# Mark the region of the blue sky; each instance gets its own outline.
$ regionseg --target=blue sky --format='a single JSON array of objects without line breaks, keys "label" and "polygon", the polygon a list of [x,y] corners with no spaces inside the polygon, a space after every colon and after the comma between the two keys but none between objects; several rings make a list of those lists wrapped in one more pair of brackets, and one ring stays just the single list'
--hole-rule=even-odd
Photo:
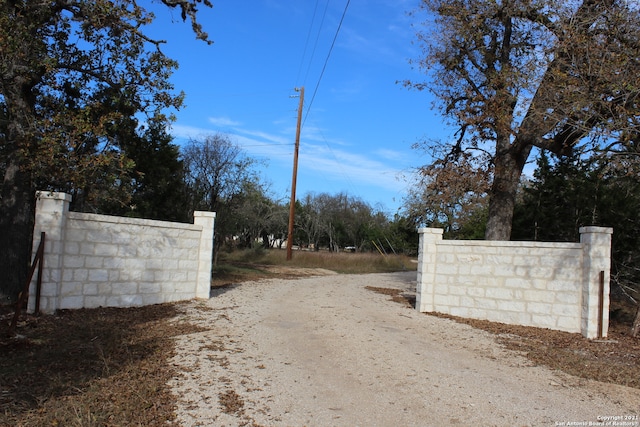
[{"label": "blue sky", "polygon": [[208,45],[195,39],[189,25],[181,22],[179,13],[157,8],[157,19],[152,28],[152,35],[168,41],[162,50],[181,65],[172,78],[175,88],[186,92],[185,107],[180,110],[171,131],[177,144],[219,132],[227,135],[250,156],[265,162],[259,173],[270,186],[272,198],[288,200],[290,193],[298,100],[294,88],[305,86],[305,97],[300,144],[297,189],[298,199],[307,193],[346,193],[360,198],[392,215],[400,208],[408,183],[402,177],[429,160],[425,154],[411,148],[413,143],[426,139],[450,136],[437,112],[432,111],[430,94],[406,89],[396,81],[425,78],[407,62],[421,53],[413,43],[415,19],[406,14],[418,5],[418,1],[386,0],[351,0],[329,59],[325,63],[348,0],[268,0],[247,2],[216,0],[213,9],[202,8],[199,20],[215,44]]}]

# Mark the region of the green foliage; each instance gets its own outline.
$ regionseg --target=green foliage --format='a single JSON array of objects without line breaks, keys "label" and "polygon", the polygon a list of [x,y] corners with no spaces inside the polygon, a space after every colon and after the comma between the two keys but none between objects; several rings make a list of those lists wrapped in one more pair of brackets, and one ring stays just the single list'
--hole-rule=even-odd
[{"label": "green foliage", "polygon": [[409,256],[418,256],[418,247],[419,237],[417,228],[414,223],[407,218],[396,214],[390,223],[388,229],[388,238],[396,253],[402,253]]},{"label": "green foliage", "polygon": [[119,177],[118,185],[127,187],[131,197],[127,206],[120,203],[109,203],[103,199],[98,206],[98,212],[135,217],[170,221],[187,222],[192,222],[192,217],[187,205],[187,196],[184,177],[185,172],[178,145],[172,144],[173,137],[167,133],[163,121],[156,121],[152,120],[146,128],[139,131],[134,135],[117,143],[125,156],[132,161],[131,173]]},{"label": "green foliage", "polygon": [[455,232],[445,236],[445,238],[467,240],[479,240],[484,239],[486,230],[488,212],[488,208],[485,206],[472,211],[470,214]]},{"label": "green foliage", "polygon": [[539,157],[534,179],[523,186],[523,193],[514,218],[514,239],[548,241],[579,241],[579,227],[592,225],[612,227],[614,231],[612,238],[612,277],[614,285],[613,291],[626,294],[640,300],[640,246],[637,238],[640,234],[640,174],[640,159],[636,150],[630,152],[589,157],[575,157],[550,160],[545,154]]},{"label": "green foliage", "polygon": [[547,155],[541,154],[538,159],[533,181],[523,186],[522,202],[517,205],[514,220],[513,239],[518,240],[557,241],[576,241],[579,237],[578,227],[585,225],[595,225],[588,214],[594,212],[595,202],[600,198],[598,192],[594,193],[597,188],[594,179],[591,162],[576,158],[559,158],[552,164]]},{"label": "green foliage", "polygon": [[[149,38],[144,31],[155,16],[135,2],[120,0],[64,1],[50,2],[18,0],[0,2],[0,167],[3,177],[0,189],[0,276],[5,278],[0,284],[0,293],[16,296],[25,279],[30,259],[36,189],[62,190],[74,193],[83,209],[95,209],[100,204],[127,205],[134,189],[128,174],[134,170],[134,162],[127,158],[120,144],[135,133],[137,123],[134,117],[146,115],[165,123],[169,119],[160,112],[182,106],[183,94],[175,93],[169,78],[177,63],[164,55],[160,49],[163,42]],[[199,38],[208,39],[195,20],[197,5],[212,6],[209,0],[161,0],[166,6],[180,9],[184,20],[191,20],[194,31]]]}]

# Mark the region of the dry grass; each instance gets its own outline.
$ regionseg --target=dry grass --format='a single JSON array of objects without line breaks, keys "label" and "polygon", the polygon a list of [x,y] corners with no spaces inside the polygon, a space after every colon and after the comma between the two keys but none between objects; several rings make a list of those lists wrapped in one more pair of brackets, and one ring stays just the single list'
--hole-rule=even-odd
[{"label": "dry grass", "polygon": [[260,272],[262,266],[268,266],[279,265],[298,268],[321,268],[330,270],[343,274],[358,274],[391,272],[417,269],[417,259],[402,255],[388,255],[384,256],[376,253],[339,253],[323,251],[303,251],[293,250],[292,259],[287,261],[285,250],[272,250],[255,249],[251,250],[237,251],[227,254],[221,254],[215,274],[222,274],[233,272],[240,274],[251,274],[251,271]]},{"label": "dry grass", "polygon": [[412,258],[402,255],[388,255],[384,256],[376,253],[343,253],[300,251],[293,251],[291,261],[286,261],[285,251],[269,251],[267,259],[271,262],[280,264],[284,262],[291,266],[307,268],[323,268],[335,271],[342,274],[358,274],[391,272],[417,269],[417,262],[412,262]]},{"label": "dry grass", "polygon": [[[171,337],[193,332],[198,329],[191,324],[168,321],[180,313],[180,304],[165,304],[138,308],[125,309],[107,308],[64,311],[52,316],[23,316],[18,327],[19,338],[7,339],[4,327],[0,332],[0,426],[162,426],[173,425],[174,397],[165,384],[174,374],[168,362],[174,351]],[[2,316],[3,327],[7,325],[10,315],[5,311]]]}]

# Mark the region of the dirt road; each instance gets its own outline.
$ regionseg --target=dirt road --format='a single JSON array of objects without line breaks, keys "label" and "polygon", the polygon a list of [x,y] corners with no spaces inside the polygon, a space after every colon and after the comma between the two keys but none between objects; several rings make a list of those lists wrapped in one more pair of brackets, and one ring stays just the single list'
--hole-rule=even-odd
[{"label": "dirt road", "polygon": [[330,275],[292,280],[269,280],[246,283],[218,290],[209,301],[192,303],[184,319],[209,329],[181,337],[173,363],[181,373],[171,384],[179,400],[178,419],[184,426],[529,426],[597,425],[598,419],[629,423],[616,425],[640,426],[640,390],[583,380],[540,367],[534,367],[524,358],[499,346],[492,335],[452,321],[422,314],[390,300],[387,296],[367,290],[367,286],[401,289],[409,293],[415,290],[415,272],[406,273],[363,275]]}]

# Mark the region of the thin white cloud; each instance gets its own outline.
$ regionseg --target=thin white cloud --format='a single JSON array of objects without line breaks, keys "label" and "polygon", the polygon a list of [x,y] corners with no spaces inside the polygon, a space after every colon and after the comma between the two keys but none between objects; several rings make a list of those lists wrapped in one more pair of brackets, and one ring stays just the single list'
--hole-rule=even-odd
[{"label": "thin white cloud", "polygon": [[215,133],[215,130],[208,128],[204,128],[174,124],[170,127],[169,132],[170,134],[179,139],[184,139],[197,138]]},{"label": "thin white cloud", "polygon": [[256,131],[245,129],[237,129],[238,135],[247,135],[252,138],[247,139],[256,139],[260,141],[268,142],[276,144],[285,144],[289,143],[293,144],[294,141],[292,139],[260,131]]},{"label": "thin white cloud", "polygon": [[280,136],[264,132],[244,129],[235,129],[232,131],[220,131],[216,129],[210,128],[199,127],[179,125],[175,124],[169,130],[170,134],[177,138],[183,139],[198,138],[209,135],[215,134],[219,132],[229,136],[233,139],[237,139],[239,144],[248,146],[264,144],[286,144],[288,140]]},{"label": "thin white cloud", "polygon": [[324,180],[349,182],[396,191],[401,189],[405,186],[396,179],[400,174],[400,170],[388,164],[370,158],[366,155],[346,152],[342,150],[332,149],[326,146],[314,145],[308,145],[300,149],[300,162],[305,171],[315,171]]},{"label": "thin white cloud", "polygon": [[[401,159],[401,154],[392,150],[379,150],[369,153],[354,153],[344,150],[343,146],[350,145],[333,141],[329,143],[319,129],[304,129],[299,151],[300,174],[317,174],[319,179],[343,184],[345,188],[365,186],[398,192],[404,190],[405,184],[398,180],[402,170],[394,165]],[[250,129],[236,128],[226,134],[252,157],[267,160],[271,170],[290,169],[293,161],[294,135],[289,136]],[[197,138],[217,133],[217,130],[190,126],[174,125],[170,131],[174,137],[184,139]],[[376,160],[382,158],[386,161]]]},{"label": "thin white cloud", "polygon": [[365,37],[361,35],[353,28],[349,28],[347,27],[342,30],[341,38],[339,44],[341,47],[357,55],[369,58],[376,58],[379,60],[391,58],[396,59],[396,53],[392,48],[383,38]]},{"label": "thin white cloud", "polygon": [[[406,13],[413,8],[412,2],[402,5],[399,1],[395,0],[390,2],[380,1],[369,2],[351,10],[352,14],[340,34],[339,45],[343,48],[348,50],[355,55],[379,62],[384,62],[391,65],[404,64],[409,53],[413,51],[411,43],[414,37],[414,31],[411,26],[413,20]],[[380,15],[384,17],[381,22]]]},{"label": "thin white cloud", "polygon": [[381,148],[374,151],[374,154],[381,158],[390,161],[400,161],[409,163],[415,159],[413,155],[411,159],[406,158],[408,157],[406,151],[400,151],[388,149]]},{"label": "thin white cloud", "polygon": [[225,117],[209,117],[208,122],[216,126],[225,127],[236,127],[241,125],[241,123],[230,119],[231,118]]}]

